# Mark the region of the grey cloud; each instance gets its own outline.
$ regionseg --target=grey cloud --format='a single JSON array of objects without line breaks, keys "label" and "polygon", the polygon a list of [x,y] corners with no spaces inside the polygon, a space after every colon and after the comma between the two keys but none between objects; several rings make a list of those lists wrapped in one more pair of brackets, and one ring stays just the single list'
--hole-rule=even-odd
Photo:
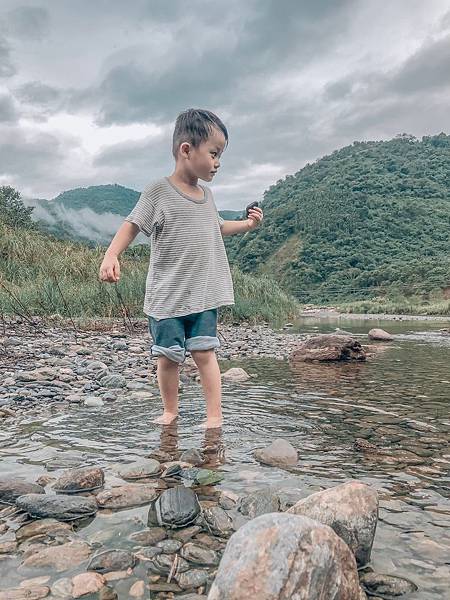
[{"label": "grey cloud", "polygon": [[26,105],[33,107],[34,112],[30,117],[31,119],[45,121],[48,116],[59,112],[64,109],[67,96],[67,92],[46,84],[39,81],[32,81],[21,85],[14,89],[14,93],[17,99]]},{"label": "grey cloud", "polygon": [[188,106],[218,106],[230,104],[237,98],[245,102],[247,93],[246,80],[267,80],[271,73],[281,73],[285,68],[299,71],[327,49],[334,39],[345,31],[349,9],[354,3],[348,0],[331,10],[331,4],[323,1],[318,3],[287,1],[282,10],[274,0],[267,1],[240,6],[238,11],[229,11],[218,20],[205,23],[205,15],[220,13],[217,7],[204,12],[204,3],[193,3],[194,11],[203,5],[203,10],[187,18],[182,14],[181,20],[172,27],[172,40],[162,54],[140,44],[134,54],[121,52],[123,62],[112,66],[104,76],[100,84],[74,93],[69,104],[71,110],[90,107],[97,111],[97,123],[103,126],[147,121],[160,122],[173,117]]},{"label": "grey cloud", "polygon": [[426,44],[413,55],[404,63],[399,71],[390,77],[386,87],[390,91],[402,93],[402,94],[424,90],[430,91],[434,89],[448,87],[450,84],[449,78],[450,68],[450,34],[445,37],[427,44]]},{"label": "grey cloud", "polygon": [[18,114],[12,99],[9,94],[0,94],[0,122],[7,123],[11,123],[16,122],[18,118]]},{"label": "grey cloud", "polygon": [[16,72],[16,68],[13,63],[10,56],[10,47],[7,41],[0,37],[0,78],[8,78],[13,76]]},{"label": "grey cloud", "polygon": [[50,17],[48,11],[42,7],[28,6],[20,6],[8,12],[6,16],[7,30],[9,34],[15,37],[26,40],[41,40],[48,35],[50,28]]}]

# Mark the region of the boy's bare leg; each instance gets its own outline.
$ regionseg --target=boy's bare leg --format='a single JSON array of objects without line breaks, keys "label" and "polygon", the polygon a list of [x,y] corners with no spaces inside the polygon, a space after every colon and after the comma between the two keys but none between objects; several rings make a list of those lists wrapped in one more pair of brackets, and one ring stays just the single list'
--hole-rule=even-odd
[{"label": "boy's bare leg", "polygon": [[199,350],[190,352],[199,370],[201,382],[206,402],[207,420],[201,425],[206,428],[216,428],[222,426],[221,391],[221,376],[219,367],[214,349],[209,350]]},{"label": "boy's bare leg", "polygon": [[154,423],[167,425],[173,422],[178,417],[178,398],[179,376],[179,364],[173,361],[164,356],[159,356],[157,360],[157,376],[159,387],[163,402],[164,411],[162,415],[153,420]]}]

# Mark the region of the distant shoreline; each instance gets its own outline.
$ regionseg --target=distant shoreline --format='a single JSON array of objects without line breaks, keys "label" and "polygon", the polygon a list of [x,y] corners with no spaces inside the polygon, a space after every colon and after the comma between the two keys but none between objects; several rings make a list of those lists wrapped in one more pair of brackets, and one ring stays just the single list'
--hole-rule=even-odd
[{"label": "distant shoreline", "polygon": [[450,322],[450,316],[442,315],[420,315],[398,314],[392,314],[382,313],[378,314],[370,313],[344,313],[330,309],[308,309],[300,313],[300,317],[328,318],[331,317],[341,319],[377,320],[409,321],[427,321]]}]

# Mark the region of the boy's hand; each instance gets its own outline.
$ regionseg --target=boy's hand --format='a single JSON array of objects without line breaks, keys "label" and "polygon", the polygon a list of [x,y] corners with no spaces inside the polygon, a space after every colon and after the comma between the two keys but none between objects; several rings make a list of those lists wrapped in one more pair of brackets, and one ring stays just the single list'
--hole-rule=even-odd
[{"label": "boy's hand", "polygon": [[118,281],[120,277],[120,265],[118,260],[116,256],[111,256],[106,254],[100,267],[99,274],[99,280],[113,283]]},{"label": "boy's hand", "polygon": [[247,223],[249,231],[250,230],[252,230],[259,226],[263,219],[263,213],[262,209],[258,207],[254,207],[254,208],[249,209]]}]

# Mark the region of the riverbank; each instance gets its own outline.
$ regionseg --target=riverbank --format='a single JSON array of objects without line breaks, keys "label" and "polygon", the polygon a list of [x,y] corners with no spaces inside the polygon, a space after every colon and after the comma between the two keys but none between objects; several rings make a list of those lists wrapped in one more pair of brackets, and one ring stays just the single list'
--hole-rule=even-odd
[{"label": "riverbank", "polygon": [[419,321],[435,321],[450,322],[450,315],[418,315],[408,314],[370,313],[352,313],[342,312],[336,309],[330,308],[308,308],[303,310],[300,314],[301,317],[329,318],[353,320],[369,320],[373,321],[386,320],[400,321],[404,320]]}]

